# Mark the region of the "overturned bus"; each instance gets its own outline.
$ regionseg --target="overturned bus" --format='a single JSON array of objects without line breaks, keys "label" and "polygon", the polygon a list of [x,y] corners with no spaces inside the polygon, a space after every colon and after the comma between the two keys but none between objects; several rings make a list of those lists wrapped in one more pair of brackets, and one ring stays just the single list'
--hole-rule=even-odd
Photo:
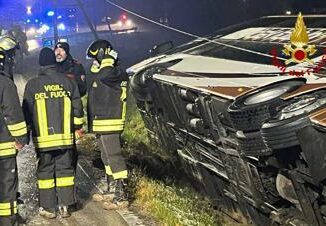
[{"label": "overturned bus", "polygon": [[326,15],[270,16],[220,30],[212,36],[191,41],[145,60],[127,70],[131,77],[131,87],[146,126],[150,135],[157,138],[166,150],[172,151],[179,156],[187,172],[201,185],[202,189],[216,205],[226,209],[240,211],[258,225],[326,225],[326,59],[325,55],[326,39]]}]

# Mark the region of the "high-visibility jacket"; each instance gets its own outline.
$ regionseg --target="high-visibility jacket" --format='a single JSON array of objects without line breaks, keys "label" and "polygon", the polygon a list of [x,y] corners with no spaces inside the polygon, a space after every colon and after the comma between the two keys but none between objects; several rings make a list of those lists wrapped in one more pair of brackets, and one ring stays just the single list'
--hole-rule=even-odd
[{"label": "high-visibility jacket", "polygon": [[24,95],[23,106],[26,121],[32,133],[33,142],[37,150],[42,151],[47,151],[72,148],[74,145],[74,130],[81,128],[83,124],[83,110],[77,84],[68,78],[63,74],[57,72],[55,66],[47,66],[42,69],[38,77],[29,80],[26,86]]},{"label": "high-visibility jacket", "polygon": [[0,102],[1,106],[0,113],[0,159],[11,157],[15,157],[17,152],[15,148],[15,142],[18,142],[22,144],[26,144],[27,138],[27,131],[26,124],[24,120],[24,117],[19,100],[16,87],[14,83],[2,72],[0,72]]},{"label": "high-visibility jacket", "polygon": [[89,131],[98,134],[120,133],[124,130],[126,111],[127,87],[127,81],[125,81],[125,75],[119,67],[113,67],[113,62],[109,59],[104,59],[102,62],[100,67],[92,66],[91,71],[90,79],[92,79],[88,93],[88,121]]}]

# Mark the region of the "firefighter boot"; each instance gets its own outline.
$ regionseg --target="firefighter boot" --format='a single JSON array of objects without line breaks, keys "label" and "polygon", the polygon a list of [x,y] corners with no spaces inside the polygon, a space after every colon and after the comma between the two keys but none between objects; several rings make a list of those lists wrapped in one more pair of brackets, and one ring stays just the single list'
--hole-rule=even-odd
[{"label": "firefighter boot", "polygon": [[107,210],[115,210],[127,208],[129,205],[128,199],[126,191],[126,184],[124,180],[122,179],[118,179],[117,181],[116,179],[116,184],[114,196],[112,202],[107,201],[103,203],[103,208]]},{"label": "firefighter boot", "polygon": [[62,218],[67,218],[71,216],[71,215],[68,209],[68,206],[59,206],[59,213]]},{"label": "firefighter boot", "polygon": [[113,200],[115,192],[116,186],[117,181],[113,179],[112,175],[107,177],[107,182],[108,186],[107,191],[106,191],[102,194],[98,194],[98,193],[93,195],[93,201],[98,202],[104,201],[109,202],[111,202]]},{"label": "firefighter boot", "polygon": [[52,219],[56,218],[57,214],[56,216],[56,211],[51,209],[45,209],[41,207],[39,210],[39,212],[40,216],[41,216],[48,219]]}]

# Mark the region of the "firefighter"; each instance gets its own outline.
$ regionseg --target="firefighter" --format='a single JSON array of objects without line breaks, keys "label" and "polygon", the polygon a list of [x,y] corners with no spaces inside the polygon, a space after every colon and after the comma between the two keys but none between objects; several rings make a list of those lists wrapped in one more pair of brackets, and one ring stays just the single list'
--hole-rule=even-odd
[{"label": "firefighter", "polygon": [[1,112],[0,121],[1,119],[0,130],[0,226],[4,226],[17,225],[17,202],[18,182],[18,178],[16,156],[17,150],[20,150],[27,142],[27,130],[19,100],[16,87],[3,70],[5,62],[5,53],[0,50],[0,94]]},{"label": "firefighter", "polygon": [[70,53],[70,47],[68,43],[64,42],[59,42],[55,45],[55,49],[54,47],[56,57],[57,65],[58,72],[65,74],[70,78],[74,79],[77,82],[79,90],[81,97],[82,97],[86,94],[87,88],[86,81],[85,70],[82,64],[73,58]]},{"label": "firefighter", "polygon": [[122,155],[120,143],[120,136],[123,131],[125,122],[126,108],[127,87],[126,76],[118,66],[118,61],[117,54],[113,49],[110,43],[105,40],[97,40],[90,45],[87,51],[87,56],[94,59],[89,77],[91,80],[91,85],[88,91],[88,121],[89,131],[94,133],[98,136],[98,141],[101,151],[101,157],[104,164],[108,183],[108,190],[103,194],[95,194],[92,198],[96,201],[104,201],[103,207],[108,210],[124,208],[128,206],[128,202],[127,195],[125,190],[126,186],[126,180],[128,177],[128,173],[125,161]]},{"label": "firefighter", "polygon": [[83,124],[83,109],[77,84],[62,74],[57,72],[56,65],[56,60],[54,51],[48,48],[43,48],[40,53],[39,59],[39,63],[41,67],[39,76],[30,80],[27,84],[25,90],[23,104],[23,108],[27,124],[32,133],[33,141],[38,157],[38,167],[37,172],[39,193],[40,215],[46,218],[56,218],[58,209],[60,215],[65,218],[70,216],[68,206],[75,204],[74,183],[74,171],[72,157],[75,151],[74,138],[74,131],[80,129]]}]

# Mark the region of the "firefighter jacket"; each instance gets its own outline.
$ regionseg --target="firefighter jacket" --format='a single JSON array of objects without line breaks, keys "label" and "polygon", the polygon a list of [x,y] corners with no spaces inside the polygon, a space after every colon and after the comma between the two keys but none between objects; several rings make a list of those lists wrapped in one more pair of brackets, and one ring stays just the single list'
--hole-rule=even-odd
[{"label": "firefighter jacket", "polygon": [[32,133],[33,141],[36,149],[40,151],[47,151],[72,148],[74,145],[74,130],[82,128],[83,122],[83,109],[77,85],[74,81],[67,78],[64,74],[58,73],[55,66],[48,66],[42,68],[39,76],[30,80],[27,84],[25,90],[23,104],[23,108],[27,124]]},{"label": "firefighter jacket", "polygon": [[82,64],[75,60],[69,55],[68,55],[66,59],[63,62],[57,63],[57,68],[58,72],[65,74],[70,78],[75,80],[78,86],[79,91],[81,96],[83,96],[86,94],[87,90],[87,86],[85,76],[85,70]]},{"label": "firefighter jacket", "polygon": [[8,78],[5,76],[4,72],[0,72],[0,101],[1,105],[0,116],[0,159],[11,157],[15,157],[17,152],[15,146],[15,142],[26,144],[27,140],[27,131],[26,124],[24,120],[24,117],[19,100],[16,87],[14,83]]},{"label": "firefighter jacket", "polygon": [[126,112],[127,84],[125,77],[125,75],[119,67],[113,67],[114,60],[110,59],[104,59],[99,67],[93,65],[91,69],[91,73],[89,77],[92,79],[88,93],[88,121],[89,131],[98,134],[121,133],[124,128]]}]

